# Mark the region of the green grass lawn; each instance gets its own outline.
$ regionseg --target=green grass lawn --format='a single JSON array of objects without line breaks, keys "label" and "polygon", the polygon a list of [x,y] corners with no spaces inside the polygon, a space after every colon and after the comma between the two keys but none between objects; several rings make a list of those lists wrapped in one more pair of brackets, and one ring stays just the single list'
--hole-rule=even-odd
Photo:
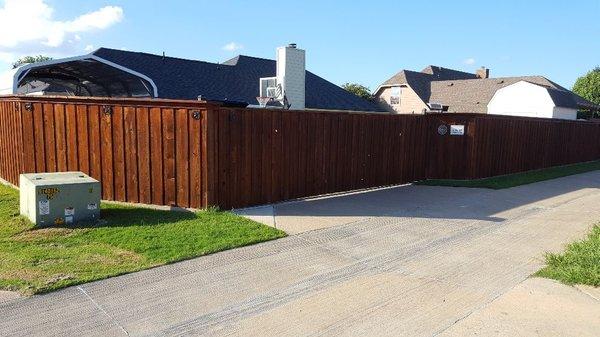
[{"label": "green grass lawn", "polygon": [[155,210],[111,204],[102,204],[102,224],[74,228],[58,227],[37,229],[26,219],[18,215],[19,211],[18,191],[0,184],[0,289],[18,291],[24,294],[41,293],[73,285],[140,270],[228,249],[252,244],[285,236],[284,232],[229,213],[210,210],[194,213]]},{"label": "green grass lawn", "polygon": [[433,179],[416,182],[416,184],[422,185],[439,186],[464,187],[480,188],[501,189],[552,179],[570,175],[577,174],[600,169],[600,161],[593,161],[589,162],[554,167],[538,170],[529,171],[520,173],[492,177],[480,179],[470,180],[437,179]]},{"label": "green grass lawn", "polygon": [[584,284],[598,287],[600,284],[600,225],[596,225],[586,239],[569,244],[564,252],[560,254],[554,254],[550,253],[546,254],[546,266],[534,275],[538,276],[555,279],[567,284]]}]

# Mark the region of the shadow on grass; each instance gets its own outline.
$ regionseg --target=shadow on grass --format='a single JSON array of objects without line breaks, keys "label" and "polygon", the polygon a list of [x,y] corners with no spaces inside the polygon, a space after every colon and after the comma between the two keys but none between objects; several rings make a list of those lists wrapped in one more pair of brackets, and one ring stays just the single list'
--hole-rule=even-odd
[{"label": "shadow on grass", "polygon": [[[101,209],[101,219],[94,221],[90,221],[80,222],[74,225],[53,226],[53,227],[73,229],[111,227],[149,226],[196,219],[198,218],[198,214],[188,210],[182,210],[174,211],[143,208],[136,208],[128,206],[118,206],[110,205],[109,207]],[[213,211],[205,211],[208,212],[215,212]]]}]

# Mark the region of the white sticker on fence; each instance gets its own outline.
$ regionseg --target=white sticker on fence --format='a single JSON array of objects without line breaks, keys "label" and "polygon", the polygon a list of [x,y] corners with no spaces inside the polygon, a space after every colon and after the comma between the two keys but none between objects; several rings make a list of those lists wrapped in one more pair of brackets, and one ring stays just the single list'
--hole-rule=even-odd
[{"label": "white sticker on fence", "polygon": [[464,135],[465,130],[465,126],[463,125],[450,125],[450,135]]},{"label": "white sticker on fence", "polygon": [[42,215],[47,215],[50,213],[50,209],[49,202],[48,200],[41,200],[38,202],[39,214]]}]

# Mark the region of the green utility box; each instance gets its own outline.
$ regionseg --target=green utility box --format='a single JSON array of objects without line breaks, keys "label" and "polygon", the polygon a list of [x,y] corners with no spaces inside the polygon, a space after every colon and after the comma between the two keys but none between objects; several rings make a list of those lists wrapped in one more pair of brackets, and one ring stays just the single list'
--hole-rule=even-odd
[{"label": "green utility box", "polygon": [[42,173],[20,174],[20,213],[28,218],[38,226],[53,226],[72,225],[84,221],[93,221],[100,218],[100,208],[101,186],[98,181],[81,172],[59,172],[55,173]]}]

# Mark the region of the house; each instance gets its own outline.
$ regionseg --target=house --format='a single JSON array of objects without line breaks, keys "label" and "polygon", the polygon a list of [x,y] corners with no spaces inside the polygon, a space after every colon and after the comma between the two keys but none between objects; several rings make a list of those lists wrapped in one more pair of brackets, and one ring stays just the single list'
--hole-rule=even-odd
[{"label": "house", "polygon": [[556,118],[561,119],[577,119],[577,113],[579,108],[573,94],[569,91],[557,89],[536,84],[523,80],[504,87],[497,90],[487,105],[487,112],[491,114],[508,115],[526,117]]},{"label": "house", "polygon": [[277,60],[273,60],[240,55],[221,63],[215,63],[106,48],[101,48],[89,54],[62,59],[52,60],[23,66],[16,71],[9,86],[8,94],[31,94],[35,92],[43,94],[45,89],[52,88],[51,93],[56,94],[58,88],[62,88],[63,95],[111,97],[142,97],[175,99],[216,101],[239,106],[258,106],[257,97],[267,95],[267,90],[273,98],[269,106],[282,106],[284,101],[290,109],[363,111],[386,112],[379,105],[356,96],[305,69],[304,50],[299,49],[293,44],[277,49]]},{"label": "house", "polygon": [[[374,95],[382,107],[391,112],[400,113],[419,114],[432,111],[447,112],[487,113],[559,118],[576,119],[576,110],[599,110],[600,106],[588,101],[542,76],[528,76],[491,78],[489,69],[482,67],[474,74],[436,66],[428,66],[420,72],[402,70],[379,86]],[[529,95],[519,90],[542,93],[538,95]],[[538,113],[533,113],[533,109],[543,109]],[[507,87],[511,87],[501,91],[500,90]]]}]

